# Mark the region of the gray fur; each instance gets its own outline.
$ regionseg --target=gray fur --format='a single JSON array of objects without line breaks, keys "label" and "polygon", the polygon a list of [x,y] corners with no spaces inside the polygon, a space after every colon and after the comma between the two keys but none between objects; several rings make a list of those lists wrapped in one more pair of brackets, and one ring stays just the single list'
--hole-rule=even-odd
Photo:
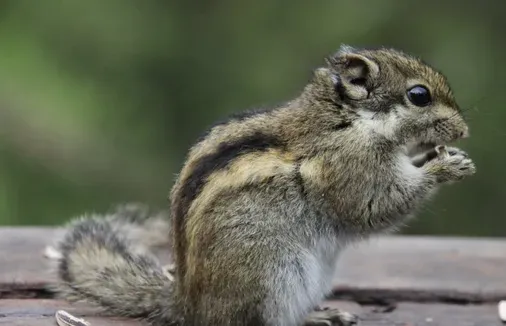
[{"label": "gray fur", "polygon": [[[149,254],[135,249],[143,237],[132,237],[131,227],[142,229],[150,223],[151,215],[134,210],[135,214],[148,217],[140,222],[119,211],[117,217],[83,219],[74,224],[61,245],[60,276],[64,297],[84,299],[121,315],[144,317],[154,325],[257,326],[344,325],[356,324],[356,317],[338,310],[313,311],[329,291],[339,253],[351,242],[365,239],[373,234],[392,230],[404,224],[440,185],[462,179],[475,173],[474,165],[465,152],[454,148],[435,154],[436,145],[443,145],[468,135],[468,128],[444,76],[418,59],[392,49],[364,50],[343,47],[335,55],[327,59],[327,66],[316,69],[313,78],[297,98],[274,110],[249,115],[214,126],[190,151],[186,162],[171,192],[171,239],[175,257],[174,282]],[[418,107],[407,98],[406,90],[414,84],[424,84],[434,97],[429,106]],[[269,135],[271,141],[251,142],[259,135]]]}]

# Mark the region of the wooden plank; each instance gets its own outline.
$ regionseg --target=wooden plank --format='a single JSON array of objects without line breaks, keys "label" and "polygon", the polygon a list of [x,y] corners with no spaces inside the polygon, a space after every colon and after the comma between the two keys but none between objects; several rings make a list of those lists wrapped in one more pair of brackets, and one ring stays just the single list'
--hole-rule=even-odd
[{"label": "wooden plank", "polygon": [[368,312],[361,315],[362,320],[359,326],[378,326],[382,325],[389,326],[465,326],[499,326],[504,324],[499,320],[495,306],[491,304],[485,305],[473,305],[469,306],[463,305],[429,304],[401,303],[394,311],[387,313]]},{"label": "wooden plank", "polygon": [[[437,304],[399,303],[393,310],[384,311],[381,307],[371,306],[360,306],[347,302],[332,301],[325,304],[329,307],[337,308],[358,314],[360,319],[360,326],[379,326],[383,325],[394,326],[413,326],[417,325],[436,326],[488,326],[503,325],[498,318],[496,306],[491,304],[483,305],[459,305]],[[50,300],[28,300],[0,300],[0,325],[47,326],[55,326],[54,314],[56,310],[63,309],[90,322],[92,326],[143,326],[143,323],[133,320],[108,317],[101,317],[92,309],[77,305],[70,305],[62,301]]]},{"label": "wooden plank", "polygon": [[[369,307],[362,307],[359,313],[360,322],[358,326],[379,326],[383,325],[394,326],[488,326],[498,326],[503,324],[498,317],[497,306],[493,304],[477,305],[426,304],[421,303],[401,303],[396,305],[395,309],[383,313],[381,308],[373,306]],[[330,302],[327,306],[334,307],[340,307],[339,302]]]},{"label": "wooden plank", "polygon": [[52,241],[56,235],[61,234],[63,231],[50,228],[14,227],[0,228],[0,298],[11,296],[19,297],[23,296],[28,297],[34,297],[47,296],[48,294],[44,292],[44,286],[53,280],[49,263],[43,256],[44,247]]},{"label": "wooden plank", "polygon": [[[0,319],[0,325],[17,326],[55,326],[57,325],[54,318],[46,317],[5,317]],[[91,326],[144,326],[146,325],[139,322],[122,320],[114,319],[109,319],[97,317],[90,317],[86,320],[90,322]]]},{"label": "wooden plank", "polygon": [[339,261],[334,286],[336,293],[340,298],[353,297],[359,301],[366,301],[373,298],[392,300],[438,301],[459,303],[478,302],[493,302],[506,297],[506,241],[499,239],[469,238],[447,238],[404,236],[391,236],[378,238],[357,244],[345,251]]},{"label": "wooden plank", "polygon": [[[106,326],[113,325],[140,326],[145,324],[135,320],[122,318],[106,317],[97,310],[86,306],[82,304],[70,304],[64,301],[43,299],[4,299],[0,301],[0,325],[17,325],[36,326],[55,325],[54,316],[57,310],[64,310],[79,318],[83,318],[90,322],[92,326]],[[355,313],[360,313],[360,307],[356,304],[349,302],[332,302],[333,305],[338,304],[341,309]]]},{"label": "wooden plank", "polygon": [[99,313],[94,309],[89,308],[82,305],[71,305],[65,302],[56,300],[43,300],[39,299],[35,300],[26,299],[20,300],[9,300],[5,299],[0,301],[0,325],[38,326],[54,326],[56,325],[54,316],[57,310],[62,309],[80,318],[84,318],[91,323],[92,326],[139,326],[144,325],[137,321],[123,318],[107,317],[101,317]]},{"label": "wooden plank", "polygon": [[[344,252],[339,260],[334,286],[336,298],[355,300],[359,302],[374,302],[385,300],[438,301],[460,303],[493,302],[506,297],[506,241],[498,239],[446,238],[403,236],[390,236],[373,239],[353,245]],[[48,294],[42,291],[45,284],[50,283],[53,279],[48,270],[48,263],[42,255],[45,246],[63,231],[49,228],[17,228],[0,228],[0,296],[16,297],[23,295],[38,297],[43,297]]]}]

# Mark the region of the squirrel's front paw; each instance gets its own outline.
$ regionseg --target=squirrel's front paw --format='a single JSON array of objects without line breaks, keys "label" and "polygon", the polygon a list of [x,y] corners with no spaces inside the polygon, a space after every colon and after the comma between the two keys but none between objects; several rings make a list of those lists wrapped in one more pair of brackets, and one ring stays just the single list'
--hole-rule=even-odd
[{"label": "squirrel's front paw", "polygon": [[464,151],[458,148],[454,147],[439,146],[441,147],[435,150],[439,151],[438,152],[438,155],[442,155],[445,154],[441,151],[444,150],[451,156],[460,155],[466,157],[464,158],[469,158],[469,155]]},{"label": "squirrel's front paw", "polygon": [[457,148],[441,146],[437,148],[438,156],[434,159],[426,164],[424,167],[428,174],[435,176],[438,183],[443,183],[460,180],[475,173],[476,169],[473,162],[469,157],[467,153]]}]

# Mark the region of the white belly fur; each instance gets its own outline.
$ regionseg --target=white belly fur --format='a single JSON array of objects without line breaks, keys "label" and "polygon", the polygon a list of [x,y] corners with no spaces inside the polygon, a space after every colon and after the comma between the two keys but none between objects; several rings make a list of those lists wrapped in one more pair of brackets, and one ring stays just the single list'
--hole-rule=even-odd
[{"label": "white belly fur", "polygon": [[300,264],[297,269],[290,269],[284,270],[275,278],[277,293],[273,293],[273,304],[277,305],[278,309],[276,314],[267,319],[271,321],[273,325],[285,326],[292,325],[299,325],[308,313],[321,303],[324,298],[331,290],[338,255],[341,248],[335,238],[331,239],[322,238],[311,247],[301,252],[299,259]]}]

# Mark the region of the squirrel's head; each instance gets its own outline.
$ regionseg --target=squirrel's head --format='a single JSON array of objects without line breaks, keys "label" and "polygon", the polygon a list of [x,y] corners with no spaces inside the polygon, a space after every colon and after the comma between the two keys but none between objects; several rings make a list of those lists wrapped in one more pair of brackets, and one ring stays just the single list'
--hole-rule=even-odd
[{"label": "squirrel's head", "polygon": [[406,146],[416,148],[445,144],[468,136],[468,127],[455,100],[445,76],[419,59],[396,50],[383,48],[374,50],[366,49],[357,50],[348,46],[342,46],[338,52],[326,60],[327,66],[316,70],[312,80],[306,89],[305,94],[313,102],[320,102],[322,108],[327,108],[346,117],[353,124],[358,124],[372,133]]}]

